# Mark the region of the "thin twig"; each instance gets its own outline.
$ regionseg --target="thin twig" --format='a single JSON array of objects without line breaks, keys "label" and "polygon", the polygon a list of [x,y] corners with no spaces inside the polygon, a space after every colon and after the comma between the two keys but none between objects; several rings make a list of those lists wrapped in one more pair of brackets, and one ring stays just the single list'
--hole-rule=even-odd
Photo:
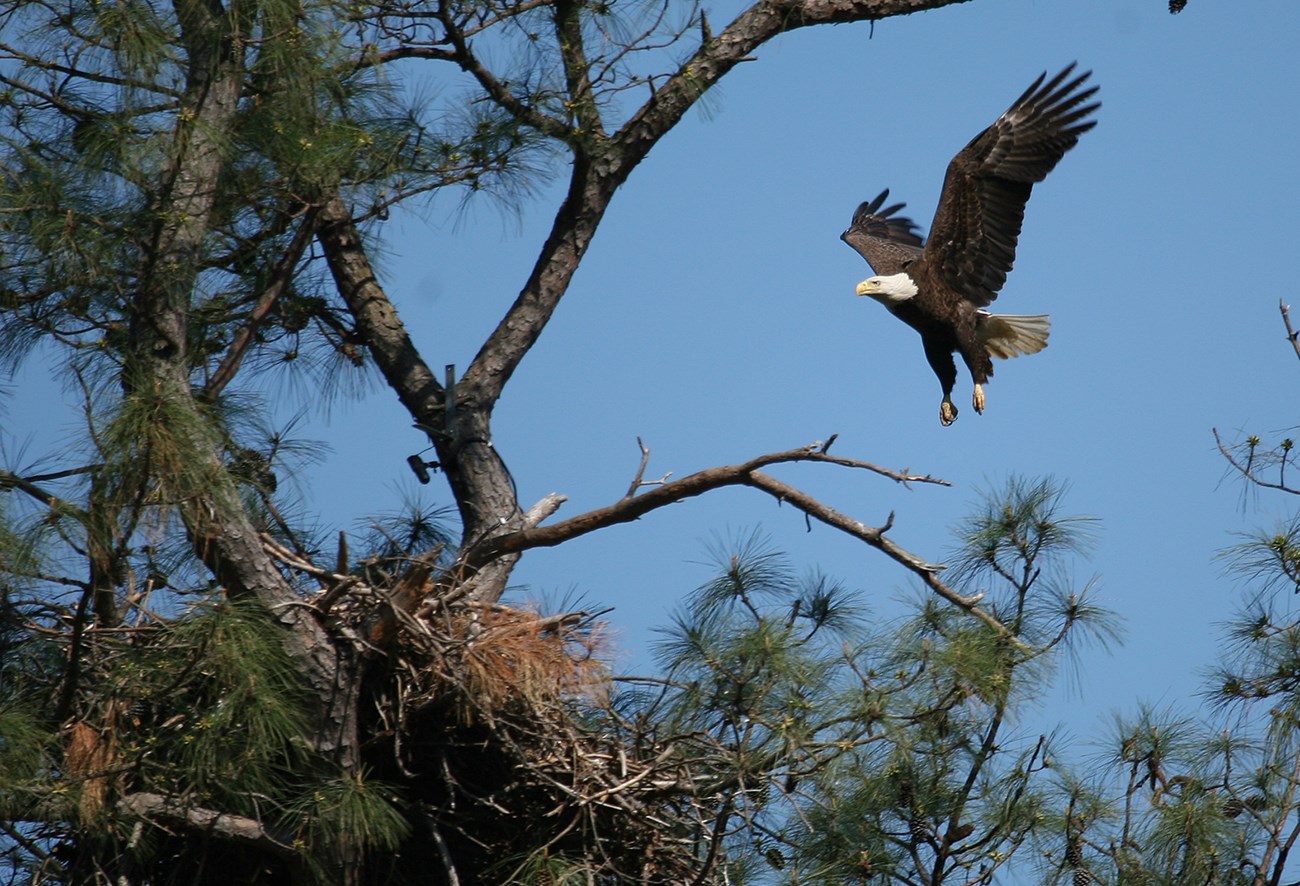
[{"label": "thin twig", "polygon": [[[1215,427],[1212,431],[1219,451],[1232,467],[1253,484],[1263,488],[1271,489],[1300,495],[1300,488],[1290,487],[1282,483],[1275,483],[1263,480],[1255,471],[1253,465],[1253,446],[1251,462],[1244,464],[1235,456],[1223,441]],[[1284,453],[1283,459],[1287,458]]]},{"label": "thin twig", "polygon": [[641,437],[637,436],[636,441],[641,453],[641,457],[639,466],[624,498],[632,498],[641,486],[645,471],[647,467],[650,456],[650,450],[644,444]]}]

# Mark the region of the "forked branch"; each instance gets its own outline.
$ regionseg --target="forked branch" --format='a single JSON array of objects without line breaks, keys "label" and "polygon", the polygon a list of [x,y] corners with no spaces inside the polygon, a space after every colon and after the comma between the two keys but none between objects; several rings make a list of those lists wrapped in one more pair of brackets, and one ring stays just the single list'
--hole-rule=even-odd
[{"label": "forked branch", "polygon": [[642,450],[642,460],[630,492],[616,502],[551,525],[528,528],[486,539],[463,554],[459,566],[468,574],[497,558],[535,548],[556,546],[599,529],[630,522],[664,506],[728,486],[751,486],[795,507],[805,514],[872,546],[912,572],[940,597],[973,615],[1001,634],[1011,634],[996,618],[978,606],[982,595],[968,596],[959,593],[938,578],[944,566],[931,563],[901,547],[886,535],[894,522],[892,512],[883,526],[872,526],[845,515],[812,496],[759,470],[774,464],[811,461],[868,470],[904,484],[914,482],[949,485],[946,481],[929,476],[894,471],[860,460],[828,455],[821,441],[800,448],[767,454],[741,463],[711,468],[671,481],[666,480],[637,496],[648,457],[648,449],[638,442]]},{"label": "forked branch", "polygon": [[752,478],[759,469],[776,464],[807,461],[828,463],[871,471],[901,483],[918,482],[949,486],[946,481],[926,475],[905,474],[862,461],[829,455],[822,451],[823,444],[818,442],[804,447],[763,455],[741,463],[710,468],[658,485],[638,495],[626,495],[614,503],[548,526],[539,526],[501,535],[484,540],[465,554],[463,559],[466,565],[481,565],[501,556],[540,547],[552,547],[602,528],[633,521],[658,508],[726,486],[743,485],[759,486]]}]

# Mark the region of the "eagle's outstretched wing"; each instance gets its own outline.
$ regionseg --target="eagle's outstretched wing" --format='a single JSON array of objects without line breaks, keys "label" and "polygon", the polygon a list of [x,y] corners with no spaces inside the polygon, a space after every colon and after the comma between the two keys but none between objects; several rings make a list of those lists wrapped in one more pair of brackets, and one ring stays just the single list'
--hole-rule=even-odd
[{"label": "eagle's outstretched wing", "polygon": [[881,209],[889,194],[886,188],[874,200],[862,203],[855,212],[850,227],[842,233],[841,238],[864,258],[877,275],[893,275],[903,270],[905,266],[922,254],[923,239],[917,231],[917,226],[910,218],[894,215],[906,205],[900,202]]},{"label": "eagle's outstretched wing", "polygon": [[1025,207],[1034,183],[1041,182],[1095,121],[1084,119],[1099,107],[1099,103],[1083,104],[1097,92],[1097,87],[1079,89],[1091,72],[1069,79],[1075,67],[1073,63],[1047,82],[1042,74],[992,125],[978,135],[950,161],[924,258],[931,271],[979,307],[993,302],[1014,262]]}]

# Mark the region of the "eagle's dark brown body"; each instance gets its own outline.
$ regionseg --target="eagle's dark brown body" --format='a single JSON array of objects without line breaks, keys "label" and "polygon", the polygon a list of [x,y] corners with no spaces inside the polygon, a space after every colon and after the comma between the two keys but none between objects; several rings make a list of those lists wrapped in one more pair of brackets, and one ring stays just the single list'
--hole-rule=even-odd
[{"label": "eagle's dark brown body", "polygon": [[884,205],[889,190],[859,207],[842,238],[865,258],[877,275],[859,284],[858,295],[870,295],[922,335],[928,361],[944,387],[941,420],[947,426],[957,417],[950,395],[957,376],[953,353],[961,353],[974,381],[974,409],[984,411],[983,386],[993,373],[992,359],[1037,352],[1047,345],[1047,316],[994,315],[984,310],[996,297],[1012,267],[1027,200],[1034,184],[1043,180],[1095,121],[1085,119],[1099,107],[1099,103],[1085,104],[1098,88],[1082,88],[1088,73],[1071,78],[1073,64],[1049,80],[1043,74],[993,124],[978,135],[951,160],[928,240],[921,239],[912,220],[896,214],[905,204]]}]

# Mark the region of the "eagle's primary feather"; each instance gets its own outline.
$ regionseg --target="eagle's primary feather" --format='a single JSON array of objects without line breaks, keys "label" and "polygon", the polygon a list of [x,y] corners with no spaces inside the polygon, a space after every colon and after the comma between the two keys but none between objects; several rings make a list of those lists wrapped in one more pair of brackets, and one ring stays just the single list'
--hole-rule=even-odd
[{"label": "eagle's primary feather", "polygon": [[885,205],[889,191],[859,206],[842,238],[868,262],[876,275],[860,283],[856,293],[873,297],[922,335],[926,355],[944,390],[940,418],[948,426],[958,414],[950,399],[957,373],[952,353],[960,353],[974,380],[973,406],[982,413],[984,404],[983,386],[993,374],[992,360],[1039,352],[1048,343],[1048,316],[993,315],[983,310],[995,299],[1013,265],[1026,204],[1032,190],[1096,122],[1087,118],[1101,105],[1090,101],[1098,87],[1083,87],[1091,72],[1073,76],[1073,63],[1049,80],[1041,74],[1004,114],[967,144],[950,162],[929,237],[923,240],[911,219],[897,214],[906,204]]}]

